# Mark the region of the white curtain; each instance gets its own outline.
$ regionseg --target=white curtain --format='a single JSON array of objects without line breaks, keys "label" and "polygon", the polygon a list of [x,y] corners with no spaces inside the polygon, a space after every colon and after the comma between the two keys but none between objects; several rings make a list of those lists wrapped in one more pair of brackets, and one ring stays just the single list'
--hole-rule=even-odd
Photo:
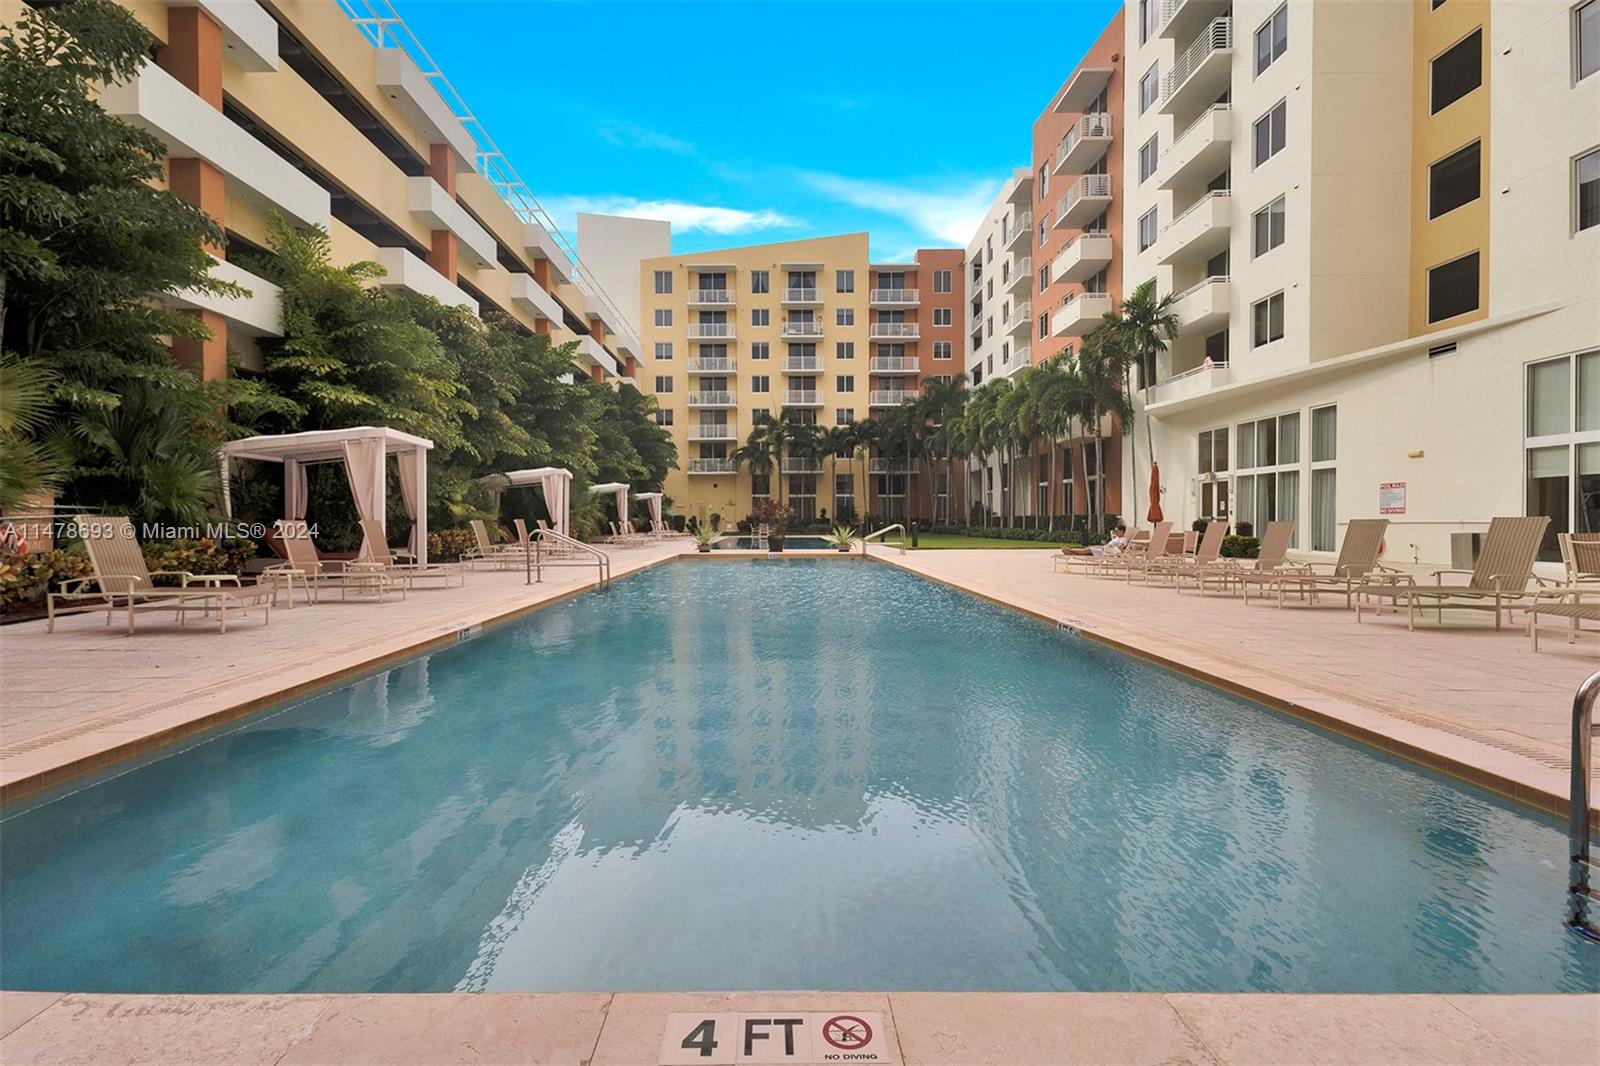
[{"label": "white curtain", "polygon": [[414,449],[397,453],[400,488],[406,513],[412,522],[408,546],[414,557],[418,554],[418,501],[422,498],[423,490],[419,480],[420,460],[421,452]]},{"label": "white curtain", "polygon": [[[343,441],[346,470],[357,512],[361,519],[377,522],[381,529],[385,524],[385,485],[386,479],[384,442],[376,437]],[[364,536],[359,558],[366,560],[373,557],[370,545]]]},{"label": "white curtain", "polygon": [[651,531],[659,530],[662,521],[661,498],[660,494],[650,494],[646,497],[648,509],[651,517]]},{"label": "white curtain", "polygon": [[570,518],[570,485],[571,473],[565,470],[554,470],[541,476],[540,482],[546,506],[551,516],[552,525],[556,532],[564,536],[570,536],[569,528]]},{"label": "white curtain", "polygon": [[306,469],[304,464],[294,459],[285,459],[284,464],[284,518],[293,521],[303,520],[306,515],[308,494]]}]

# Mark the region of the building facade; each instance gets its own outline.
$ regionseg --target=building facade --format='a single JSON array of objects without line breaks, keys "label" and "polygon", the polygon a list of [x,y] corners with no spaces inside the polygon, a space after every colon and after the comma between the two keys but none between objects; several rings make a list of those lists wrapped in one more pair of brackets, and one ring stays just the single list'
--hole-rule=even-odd
[{"label": "building facade", "polygon": [[[243,298],[181,292],[173,299],[210,327],[210,340],[177,342],[176,356],[209,379],[225,375],[230,348],[249,365],[259,338],[282,332],[276,288],[232,261],[240,252],[265,248],[273,214],[299,226],[320,226],[328,232],[335,264],[375,260],[387,273],[376,283],[407,288],[474,311],[499,310],[530,332],[549,334],[556,343],[577,342],[575,369],[605,381],[631,377],[641,352],[636,330],[583,267],[504,158],[486,153],[486,136],[439,72],[418,66],[421,51],[402,24],[358,26],[337,4],[316,0],[121,0],[156,38],[155,58],[132,81],[105,88],[100,101],[108,111],[159,136],[168,146],[167,187],[224,226],[227,244],[214,250],[215,275],[249,290]],[[16,0],[4,0],[4,22],[11,23],[21,9]]]}]

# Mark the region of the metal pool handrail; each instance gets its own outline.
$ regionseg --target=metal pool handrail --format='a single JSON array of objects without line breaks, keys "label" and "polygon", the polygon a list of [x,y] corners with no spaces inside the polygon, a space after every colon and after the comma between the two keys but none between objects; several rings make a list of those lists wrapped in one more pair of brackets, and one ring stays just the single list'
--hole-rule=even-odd
[{"label": "metal pool handrail", "polygon": [[1600,894],[1591,885],[1591,876],[1594,866],[1591,856],[1589,821],[1589,796],[1592,761],[1592,739],[1595,732],[1594,705],[1600,694],[1600,670],[1589,676],[1578,688],[1573,699],[1572,721],[1571,788],[1569,819],[1569,841],[1570,847],[1568,928],[1588,939],[1600,941],[1600,928],[1596,927],[1592,904],[1600,900]]},{"label": "metal pool handrail", "polygon": [[903,539],[906,533],[905,525],[896,523],[878,530],[861,538],[861,552],[865,557],[867,542],[898,529],[902,535],[902,540],[899,544],[900,552],[903,556],[906,551]]},{"label": "metal pool handrail", "polygon": [[544,556],[544,541],[549,540],[592,557],[597,567],[599,588],[603,590],[611,586],[611,566],[609,554],[584,542],[549,529],[542,529],[530,538],[524,549],[525,561],[525,583],[542,582],[542,570],[544,566],[567,565],[590,565],[582,560],[545,562]]}]

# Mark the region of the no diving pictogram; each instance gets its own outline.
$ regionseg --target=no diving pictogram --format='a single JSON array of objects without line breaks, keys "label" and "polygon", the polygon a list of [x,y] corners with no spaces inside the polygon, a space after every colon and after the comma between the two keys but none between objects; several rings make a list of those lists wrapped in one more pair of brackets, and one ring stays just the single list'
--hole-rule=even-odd
[{"label": "no diving pictogram", "polygon": [[840,1015],[827,1019],[822,1028],[822,1034],[827,1043],[833,1047],[842,1050],[853,1050],[864,1046],[872,1041],[872,1029],[864,1019],[849,1015]]}]

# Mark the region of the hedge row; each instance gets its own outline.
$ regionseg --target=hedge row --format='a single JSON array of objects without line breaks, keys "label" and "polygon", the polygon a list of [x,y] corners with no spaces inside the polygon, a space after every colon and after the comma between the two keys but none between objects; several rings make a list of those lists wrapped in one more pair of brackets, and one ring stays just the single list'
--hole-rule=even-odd
[{"label": "hedge row", "polygon": [[[93,571],[87,553],[80,549],[58,549],[53,551],[24,553],[0,550],[0,609],[16,610],[43,605],[46,593],[64,581],[92,576]],[[162,570],[186,571],[197,574],[241,573],[247,560],[254,554],[255,545],[251,541],[230,539],[223,541],[201,540],[153,541],[141,545],[147,568],[152,572]],[[180,580],[175,577],[155,577],[156,585],[175,585]]]}]

